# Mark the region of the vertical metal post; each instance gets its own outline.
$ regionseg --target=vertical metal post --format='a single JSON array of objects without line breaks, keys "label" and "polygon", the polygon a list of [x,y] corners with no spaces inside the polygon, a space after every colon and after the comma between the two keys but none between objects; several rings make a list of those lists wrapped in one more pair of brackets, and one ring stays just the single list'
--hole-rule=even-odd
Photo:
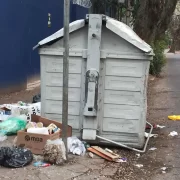
[{"label": "vertical metal post", "polygon": [[63,58],[63,98],[62,115],[62,139],[65,145],[66,149],[66,157],[68,160],[68,155],[67,140],[68,122],[68,85],[69,67],[69,25],[70,7],[70,0],[64,0],[64,32],[63,45],[64,49]]}]

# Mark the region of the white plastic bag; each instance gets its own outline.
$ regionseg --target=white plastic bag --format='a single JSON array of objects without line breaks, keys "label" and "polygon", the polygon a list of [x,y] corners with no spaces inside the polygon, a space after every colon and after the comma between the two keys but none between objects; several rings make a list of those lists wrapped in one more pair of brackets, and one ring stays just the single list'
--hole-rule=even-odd
[{"label": "white plastic bag", "polygon": [[43,155],[44,153],[44,160],[52,164],[60,165],[63,164],[66,159],[66,151],[65,146],[62,140],[58,139],[56,140],[48,140],[44,148]]},{"label": "white plastic bag", "polygon": [[76,137],[69,137],[68,140],[68,151],[76,155],[80,155],[78,156],[83,155],[84,155],[86,151],[84,144]]},{"label": "white plastic bag", "polygon": [[7,138],[7,136],[5,135],[0,134],[0,142],[2,142],[6,140]]}]

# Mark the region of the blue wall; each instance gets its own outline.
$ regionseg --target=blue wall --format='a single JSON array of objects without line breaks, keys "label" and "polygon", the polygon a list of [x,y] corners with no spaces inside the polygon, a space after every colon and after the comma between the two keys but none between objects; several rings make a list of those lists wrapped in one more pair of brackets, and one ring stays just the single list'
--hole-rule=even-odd
[{"label": "blue wall", "polygon": [[[40,70],[40,66],[39,57],[37,50],[32,51],[32,47],[38,43],[41,40],[55,32],[60,29],[63,25],[63,0],[1,0],[0,13],[1,24],[0,27],[0,38],[1,42],[0,55],[1,60],[0,67],[0,88],[9,87],[16,84],[26,83],[28,77],[35,74],[39,74]],[[72,21],[79,19],[84,18],[88,11],[80,6],[71,4],[71,8],[70,10],[71,14],[70,19]],[[51,28],[48,28],[48,13],[51,13]]]}]

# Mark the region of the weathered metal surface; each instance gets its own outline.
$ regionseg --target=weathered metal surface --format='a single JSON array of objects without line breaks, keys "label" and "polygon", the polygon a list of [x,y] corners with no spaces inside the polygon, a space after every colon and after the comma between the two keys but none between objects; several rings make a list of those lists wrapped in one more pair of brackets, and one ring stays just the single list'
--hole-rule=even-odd
[{"label": "weathered metal surface", "polygon": [[[73,133],[85,140],[93,140],[96,134],[109,139],[137,147],[142,147],[144,140],[144,132],[146,121],[146,117],[147,99],[146,95],[148,72],[150,61],[152,58],[152,54],[147,54],[145,49],[143,50],[130,43],[126,39],[109,29],[104,25],[102,25],[101,37],[92,34],[96,34],[95,29],[91,35],[93,37],[88,36],[89,26],[92,28],[92,24],[90,23],[70,34],[70,60],[73,64],[70,69],[69,74],[69,116],[71,120],[70,122],[73,128]],[[57,95],[57,89],[61,94],[62,84],[62,68],[55,68],[59,57],[59,63],[62,63],[62,54],[58,54],[52,55],[52,52],[57,52],[62,47],[63,37],[56,42],[47,46],[42,46],[40,52],[41,58],[42,78],[41,82],[42,100],[42,115],[53,119],[55,117],[61,122],[62,112],[58,110],[62,103],[62,95]],[[88,68],[99,71],[98,90],[98,99],[96,103],[97,107],[97,112],[95,117],[84,113],[84,109],[86,105],[86,72],[90,69]],[[94,46],[88,46],[88,40],[92,41],[97,37],[99,42],[93,42]],[[94,95],[93,87],[89,89],[92,98]],[[100,143],[106,143],[102,140],[97,139],[93,142]],[[142,43],[143,48],[151,48],[143,43]],[[78,93],[76,97],[72,97],[74,93]],[[41,52],[49,49],[45,54]],[[81,132],[87,132],[83,136]],[[54,91],[54,95],[49,95]],[[97,23],[94,27],[98,27]],[[93,59],[89,59],[92,55]],[[100,62],[93,62],[94,60]],[[75,53],[81,51],[81,53]]]}]

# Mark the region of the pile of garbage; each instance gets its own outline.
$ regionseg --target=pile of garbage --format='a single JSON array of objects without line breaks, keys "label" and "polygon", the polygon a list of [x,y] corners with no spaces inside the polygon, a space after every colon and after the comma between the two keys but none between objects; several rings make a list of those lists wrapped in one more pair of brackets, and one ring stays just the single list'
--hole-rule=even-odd
[{"label": "pile of garbage", "polygon": [[[15,139],[12,147],[4,147],[0,148],[0,164],[1,166],[14,168],[23,167],[31,163],[33,159],[33,147],[30,148],[28,143],[30,143],[36,150],[38,145],[40,145],[40,148],[43,147],[41,155],[43,157],[41,161],[36,161],[33,166],[40,167],[46,167],[52,165],[52,164],[61,165],[66,161],[66,151],[73,154],[78,155],[85,155],[86,149],[83,142],[82,142],[76,137],[71,137],[72,133],[72,128],[69,128],[68,149],[66,150],[64,143],[60,137],[61,133],[61,123],[49,120],[41,117],[41,109],[40,96],[38,96],[33,98],[33,104],[28,104],[21,101],[15,104],[6,104],[0,105],[0,141],[6,140],[9,135],[18,135]],[[18,138],[23,140],[27,145],[29,149],[26,148],[26,144],[24,147],[18,147]],[[25,135],[22,138],[20,132]],[[31,134],[35,135],[35,137],[30,137]],[[40,137],[45,137],[42,141]],[[36,141],[40,142],[37,145]]]},{"label": "pile of garbage", "polygon": [[26,132],[31,133],[39,134],[48,135],[53,134],[57,132],[60,132],[61,130],[61,129],[57,127],[54,123],[51,123],[48,127],[44,127],[43,123],[41,122],[35,123],[37,122],[29,122],[26,126]]},{"label": "pile of garbage", "polygon": [[30,104],[32,103],[25,103],[21,101],[17,102],[19,103],[13,104],[6,104],[0,105],[0,120],[3,121],[4,121],[11,117],[19,117],[19,116],[25,120],[30,121],[31,121],[31,114],[39,115],[40,117],[41,113],[41,104],[40,102],[34,103]]},{"label": "pile of garbage", "polygon": [[14,168],[18,168],[23,167],[31,163],[33,159],[33,155],[30,150],[23,148],[16,148],[12,147],[14,148],[6,147],[1,147],[0,150],[0,165],[5,167]]},{"label": "pile of garbage", "polygon": [[17,102],[19,103],[13,104],[6,104],[0,105],[0,122],[1,120],[0,127],[0,141],[3,141],[8,138],[7,137],[6,135],[16,135],[19,130],[23,130],[25,129],[27,124],[31,121],[31,115],[33,114],[40,115],[41,108],[41,104],[40,102],[32,104],[28,104],[21,101]]}]

